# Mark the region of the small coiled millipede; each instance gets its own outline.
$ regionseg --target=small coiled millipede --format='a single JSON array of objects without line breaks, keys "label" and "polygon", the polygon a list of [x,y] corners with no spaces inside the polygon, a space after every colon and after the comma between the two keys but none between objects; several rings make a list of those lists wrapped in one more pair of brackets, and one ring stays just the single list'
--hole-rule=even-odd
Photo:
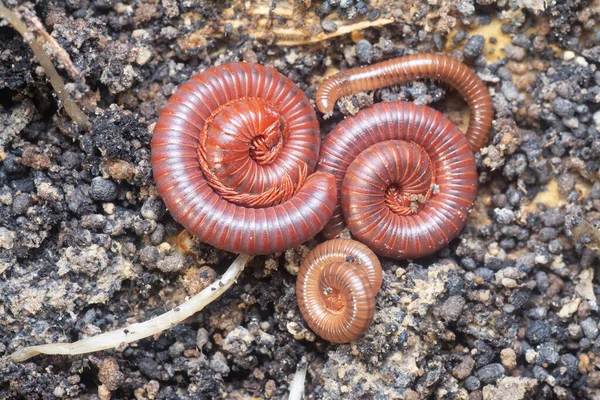
[{"label": "small coiled millipede", "polygon": [[365,245],[357,241],[344,239],[335,239],[319,244],[306,256],[300,268],[296,284],[296,291],[299,308],[304,319],[312,330],[322,338],[334,343],[346,343],[357,339],[365,333],[373,319],[375,308],[375,297],[381,285],[382,279],[381,265],[376,255]]},{"label": "small coiled millipede", "polygon": [[314,236],[331,217],[335,201],[335,179],[328,173],[312,173],[318,159],[320,144],[319,125],[314,111],[305,95],[291,80],[270,68],[248,63],[232,63],[210,68],[187,81],[172,95],[157,121],[152,142],[152,164],[158,191],[173,217],[193,235],[217,248],[237,253],[253,254],[272,254],[297,246]]},{"label": "small coiled millipede", "polygon": [[327,79],[318,89],[316,97],[317,106],[321,112],[326,113],[333,111],[334,103],[341,97],[364,91],[376,89],[395,84],[422,78],[427,78],[439,80],[455,88],[467,101],[471,113],[469,126],[465,134],[473,152],[477,151],[487,143],[493,119],[493,104],[489,93],[485,85],[477,76],[475,72],[461,62],[446,55],[432,54],[416,54],[385,61],[369,66],[352,69],[338,73]]},{"label": "small coiled millipede", "polygon": [[321,156],[317,170],[334,174],[338,185],[338,202],[332,219],[323,230],[326,237],[334,237],[347,225],[354,236],[382,256],[401,259],[423,257],[442,248],[459,233],[465,223],[476,196],[477,174],[473,154],[462,132],[448,119],[440,113],[428,107],[400,101],[376,104],[341,122],[329,133],[321,149]]}]

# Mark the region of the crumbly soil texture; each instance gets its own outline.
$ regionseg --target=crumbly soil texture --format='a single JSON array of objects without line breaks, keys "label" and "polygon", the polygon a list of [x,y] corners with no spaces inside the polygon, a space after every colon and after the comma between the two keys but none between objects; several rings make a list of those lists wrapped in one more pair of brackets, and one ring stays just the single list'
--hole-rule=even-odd
[{"label": "crumbly soil texture", "polygon": [[[86,132],[71,121],[24,39],[8,25],[0,26],[0,398],[5,399],[285,399],[298,364],[307,364],[306,399],[600,399],[599,280],[600,172],[600,2],[580,0],[322,0],[267,1],[151,0],[44,0],[21,3],[5,0],[6,6],[39,21],[47,35],[45,48],[67,85],[67,91],[90,118],[91,128]],[[442,52],[462,60],[477,72],[493,94],[495,120],[489,144],[476,155],[479,177],[479,194],[466,228],[448,247],[425,259],[401,261],[383,260],[384,275],[373,324],[363,338],[347,345],[331,345],[312,334],[297,309],[295,279],[301,259],[321,238],[281,254],[255,258],[232,289],[200,313],[164,333],[115,350],[76,356],[38,356],[20,364],[7,357],[18,347],[53,342],[70,342],[148,319],[172,308],[211,283],[235,257],[194,240],[170,217],[156,191],[150,161],[152,127],[170,95],[191,76],[211,66],[234,61],[258,62],[276,69],[297,83],[312,101],[322,76],[350,68],[421,52]],[[427,104],[444,112],[463,128],[468,120],[464,104],[452,89],[433,81],[416,81],[342,99],[330,119],[320,119],[323,137],[344,117],[375,102],[401,100]]]}]

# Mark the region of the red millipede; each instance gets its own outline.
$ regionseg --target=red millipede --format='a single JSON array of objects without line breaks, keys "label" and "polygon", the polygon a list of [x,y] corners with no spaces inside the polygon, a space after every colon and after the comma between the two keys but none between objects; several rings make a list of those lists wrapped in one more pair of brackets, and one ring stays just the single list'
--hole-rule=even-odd
[{"label": "red millipede", "polygon": [[338,187],[338,202],[332,219],[323,230],[326,237],[335,237],[347,225],[354,236],[377,253],[387,257],[403,259],[420,257],[433,253],[448,244],[462,229],[475,199],[477,187],[477,173],[473,154],[465,137],[455,125],[442,114],[428,107],[400,101],[376,104],[341,122],[329,133],[321,149],[321,156],[317,170],[334,174]]},{"label": "red millipede", "polygon": [[158,191],[173,217],[199,239],[220,249],[236,253],[255,254],[270,254],[283,251],[301,244],[319,232],[332,215],[336,190],[334,177],[324,172],[312,173],[318,160],[320,141],[319,125],[314,111],[304,93],[288,78],[270,68],[248,63],[233,63],[210,68],[187,81],[171,97],[159,117],[154,129],[151,161]]},{"label": "red millipede", "polygon": [[375,297],[382,283],[382,272],[380,263],[376,255],[365,245],[357,241],[344,239],[334,239],[320,244],[310,251],[303,261],[296,281],[296,293],[300,311],[308,326],[320,337],[334,343],[346,343],[357,339],[363,335],[371,324],[374,316],[375,306]]},{"label": "red millipede", "polygon": [[415,54],[385,61],[369,66],[362,67],[340,72],[327,79],[318,89],[316,99],[318,109],[324,114],[333,111],[335,102],[341,97],[360,92],[377,89],[397,83],[401,83],[422,78],[437,79],[455,88],[465,99],[469,106],[471,114],[469,126],[465,135],[474,153],[487,143],[493,120],[493,105],[491,97],[484,83],[479,79],[474,71],[459,61],[445,55],[433,54]]}]

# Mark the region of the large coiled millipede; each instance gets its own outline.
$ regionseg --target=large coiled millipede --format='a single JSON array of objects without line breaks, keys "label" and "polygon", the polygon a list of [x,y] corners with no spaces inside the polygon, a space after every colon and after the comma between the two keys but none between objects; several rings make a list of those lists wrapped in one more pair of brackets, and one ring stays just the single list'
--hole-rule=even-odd
[{"label": "large coiled millipede", "polygon": [[385,61],[372,65],[343,71],[327,79],[318,89],[316,97],[317,106],[321,112],[327,113],[331,112],[337,99],[354,93],[381,88],[396,83],[402,83],[421,78],[427,78],[439,80],[455,88],[465,99],[469,106],[471,114],[469,126],[465,134],[473,152],[477,151],[487,143],[493,119],[493,105],[491,97],[485,85],[477,76],[475,72],[461,62],[446,55],[434,54],[416,54]]},{"label": "large coiled millipede", "polygon": [[300,268],[296,284],[296,292],[300,311],[308,326],[319,336],[333,343],[346,343],[357,339],[365,333],[373,320],[375,308],[375,297],[381,285],[382,279],[381,265],[376,255],[365,245],[357,241],[344,239],[334,239],[318,245],[306,256]]},{"label": "large coiled millipede", "polygon": [[312,173],[318,159],[320,143],[319,125],[314,111],[305,95],[291,80],[270,68],[248,63],[233,63],[210,68],[194,76],[177,90],[161,113],[155,127],[152,143],[152,164],[158,191],[173,217],[199,239],[220,249],[245,254],[272,254],[297,246],[314,236],[331,217],[335,201],[335,179],[328,173]]},{"label": "large coiled millipede", "polygon": [[380,255],[401,259],[421,257],[432,253],[447,245],[463,228],[476,195],[477,175],[473,154],[464,136],[454,124],[440,113],[428,107],[405,102],[389,102],[376,104],[341,122],[329,133],[323,145],[317,170],[334,174],[338,185],[338,202],[333,217],[324,230],[326,237],[334,237],[343,229],[346,222],[353,235]]}]

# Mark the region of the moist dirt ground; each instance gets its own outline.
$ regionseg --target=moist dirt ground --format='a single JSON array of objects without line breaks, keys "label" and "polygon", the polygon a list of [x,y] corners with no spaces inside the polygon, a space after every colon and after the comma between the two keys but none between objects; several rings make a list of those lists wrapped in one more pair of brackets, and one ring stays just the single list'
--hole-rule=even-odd
[{"label": "moist dirt ground", "polygon": [[[70,120],[26,42],[11,26],[0,26],[0,399],[247,399],[284,399],[299,363],[309,364],[305,390],[307,399],[600,399],[599,283],[600,171],[600,1],[482,0],[363,1],[355,0],[238,1],[178,0],[45,0],[21,3],[5,0],[5,6],[41,23],[47,50],[77,104],[88,114],[92,128],[85,132]],[[308,330],[297,308],[294,279],[302,258],[321,238],[281,254],[255,258],[232,289],[200,313],[160,335],[118,349],[80,356],[38,356],[18,365],[7,356],[19,346],[73,341],[150,318],[172,308],[203,288],[228,267],[234,256],[190,239],[166,211],[153,182],[149,147],[156,116],[179,85],[210,66],[237,61],[257,62],[275,68],[298,84],[312,101],[323,77],[342,70],[404,55],[435,51],[456,57],[472,67],[491,90],[496,116],[489,144],[476,155],[479,175],[479,195],[465,230],[448,247],[427,258],[410,261],[383,260],[384,276],[373,324],[364,337],[348,345],[330,345]],[[465,105],[453,90],[437,82],[416,81],[342,99],[331,119],[320,119],[323,136],[345,117],[374,102],[403,100],[426,104],[447,113],[463,130],[468,121]]]}]

